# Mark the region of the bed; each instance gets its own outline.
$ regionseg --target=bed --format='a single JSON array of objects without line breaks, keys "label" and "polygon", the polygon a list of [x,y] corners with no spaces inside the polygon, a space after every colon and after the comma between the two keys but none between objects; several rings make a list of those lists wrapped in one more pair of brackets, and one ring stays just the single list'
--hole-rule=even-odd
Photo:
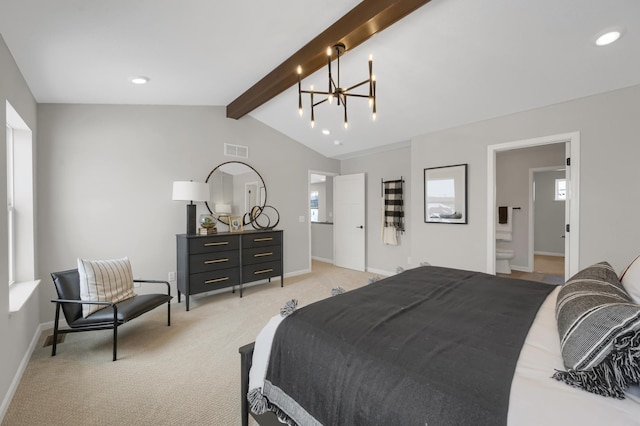
[{"label": "bed", "polygon": [[[291,424],[310,425],[328,424],[335,425],[462,425],[640,424],[640,394],[636,379],[622,383],[624,394],[613,398],[586,392],[566,376],[556,317],[556,299],[563,288],[474,272],[429,266],[423,266],[312,304],[285,315],[274,315],[253,344],[240,348],[242,363],[242,424],[247,425],[249,412],[263,426],[280,424],[276,417]],[[630,330],[640,336],[640,306],[636,321]],[[611,279],[612,268],[595,270]],[[590,286],[594,280],[590,275],[584,281]]]}]

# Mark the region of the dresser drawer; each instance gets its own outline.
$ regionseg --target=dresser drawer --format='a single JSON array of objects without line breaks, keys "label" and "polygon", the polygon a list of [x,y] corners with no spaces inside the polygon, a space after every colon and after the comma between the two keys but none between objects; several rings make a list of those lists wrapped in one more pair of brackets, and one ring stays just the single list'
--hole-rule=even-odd
[{"label": "dresser drawer", "polygon": [[239,268],[230,268],[228,269],[224,269],[194,274],[190,276],[190,294],[193,294],[211,291],[239,284]]},{"label": "dresser drawer", "polygon": [[281,263],[278,259],[278,261],[248,265],[244,265],[242,269],[243,273],[242,279],[244,283],[250,282],[262,279],[265,279],[276,276],[282,276]]},{"label": "dresser drawer", "polygon": [[242,259],[243,265],[262,263],[278,260],[281,258],[281,246],[267,246],[265,247],[260,247],[248,249],[243,249],[242,254]]},{"label": "dresser drawer", "polygon": [[242,245],[243,249],[248,248],[262,247],[266,246],[281,245],[281,232],[262,232],[256,233],[242,235]]},{"label": "dresser drawer", "polygon": [[237,267],[239,264],[239,251],[217,251],[209,253],[196,254],[189,257],[189,266],[191,274],[228,268]]},{"label": "dresser drawer", "polygon": [[239,247],[239,237],[227,235],[228,236],[212,236],[193,238],[189,238],[189,253],[191,254],[206,253],[218,251],[226,251],[237,250]]}]

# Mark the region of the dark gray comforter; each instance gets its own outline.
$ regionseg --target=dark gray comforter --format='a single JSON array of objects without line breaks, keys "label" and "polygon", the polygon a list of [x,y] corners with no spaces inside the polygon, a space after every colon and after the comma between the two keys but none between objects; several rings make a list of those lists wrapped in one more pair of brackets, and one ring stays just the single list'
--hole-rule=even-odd
[{"label": "dark gray comforter", "polygon": [[359,289],[315,303],[295,312],[283,321],[275,334],[263,394],[297,424],[351,425],[506,425],[511,382],[523,342],[539,308],[554,286],[466,271],[427,266],[410,270]]}]

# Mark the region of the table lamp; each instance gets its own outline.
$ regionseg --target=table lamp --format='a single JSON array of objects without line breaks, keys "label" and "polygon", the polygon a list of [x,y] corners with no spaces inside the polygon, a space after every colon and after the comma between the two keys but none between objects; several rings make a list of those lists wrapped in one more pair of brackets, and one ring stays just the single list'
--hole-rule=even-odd
[{"label": "table lamp", "polygon": [[187,201],[191,202],[187,206],[187,234],[192,235],[196,235],[196,206],[193,202],[198,202],[209,201],[209,187],[207,183],[196,182],[192,181],[177,181],[173,183],[172,200],[179,201]]}]

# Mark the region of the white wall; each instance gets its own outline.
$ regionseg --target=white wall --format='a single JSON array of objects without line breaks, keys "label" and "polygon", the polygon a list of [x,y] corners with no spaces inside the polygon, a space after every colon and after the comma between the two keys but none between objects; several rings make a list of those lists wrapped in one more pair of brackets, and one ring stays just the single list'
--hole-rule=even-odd
[{"label": "white wall", "polygon": [[559,167],[564,167],[565,159],[565,143],[560,143],[505,151],[496,152],[496,206],[504,206],[521,207],[520,211],[514,209],[512,218],[513,238],[512,242],[496,242],[496,248],[514,249],[515,257],[510,263],[515,269],[532,270],[533,265],[529,265],[529,221],[533,218],[529,218],[529,169],[554,166]]},{"label": "white wall", "polygon": [[[186,202],[171,201],[172,182],[178,180],[205,180],[210,171],[220,163],[237,159],[223,155],[224,142],[248,146],[250,158],[243,160],[260,173],[267,187],[267,202],[281,212],[278,228],[284,230],[284,266],[286,275],[307,271],[310,256],[308,224],[299,222],[299,215],[308,219],[308,169],[338,172],[338,162],[324,157],[249,117],[236,120],[225,118],[225,107],[89,105],[40,104],[38,108],[39,148],[39,187],[40,270],[48,273],[75,267],[77,257],[96,259],[130,256],[135,276],[167,280],[168,271],[176,271],[176,234],[186,232]],[[50,278],[42,282],[40,313],[42,322],[52,321],[54,311],[48,300],[55,294]],[[198,215],[206,211],[204,203],[199,203]]]},{"label": "white wall", "polygon": [[311,222],[311,250],[312,258],[326,262],[333,263],[333,246],[334,242],[333,235],[333,224],[325,222],[317,223]]},{"label": "white wall", "polygon": [[[4,416],[8,404],[17,384],[15,380],[20,369],[24,368],[28,351],[39,324],[38,299],[38,294],[34,294],[19,311],[9,315],[8,259],[7,226],[7,209],[0,207],[0,333],[3,343],[0,347],[0,419]],[[8,100],[32,131],[36,139],[36,103],[4,41],[0,35],[0,116],[4,122],[6,115],[6,101]],[[6,142],[0,146],[0,200],[7,200]]]},{"label": "white wall", "polygon": [[[411,217],[418,215],[416,205],[412,205],[412,199],[416,199],[412,189],[412,177],[409,172],[411,163],[410,158],[411,148],[405,147],[389,151],[341,161],[341,174],[365,173],[366,179],[366,264],[367,270],[378,273],[394,274],[398,266],[407,268],[413,236]],[[382,212],[381,205],[381,180],[396,180],[403,177],[405,181],[404,192],[405,218],[405,228],[406,232],[399,237],[399,246],[384,245],[381,241]],[[427,259],[415,258],[414,262],[419,263]]]},{"label": "white wall", "polygon": [[[487,145],[496,144],[576,131],[580,131],[580,151],[581,165],[580,188],[580,268],[606,259],[620,272],[640,251],[640,230],[634,213],[640,209],[640,193],[635,189],[640,179],[640,144],[637,139],[640,131],[640,85],[628,88],[576,100],[416,137],[412,140],[411,157],[412,182],[420,182],[424,168],[469,162],[469,225],[426,224],[420,215],[421,185],[412,185],[411,195],[413,199],[411,221],[411,252],[413,259],[425,259],[439,265],[481,271],[486,269],[487,247],[486,238],[487,206]],[[604,209],[611,209],[616,212],[614,218],[603,216]]]}]

